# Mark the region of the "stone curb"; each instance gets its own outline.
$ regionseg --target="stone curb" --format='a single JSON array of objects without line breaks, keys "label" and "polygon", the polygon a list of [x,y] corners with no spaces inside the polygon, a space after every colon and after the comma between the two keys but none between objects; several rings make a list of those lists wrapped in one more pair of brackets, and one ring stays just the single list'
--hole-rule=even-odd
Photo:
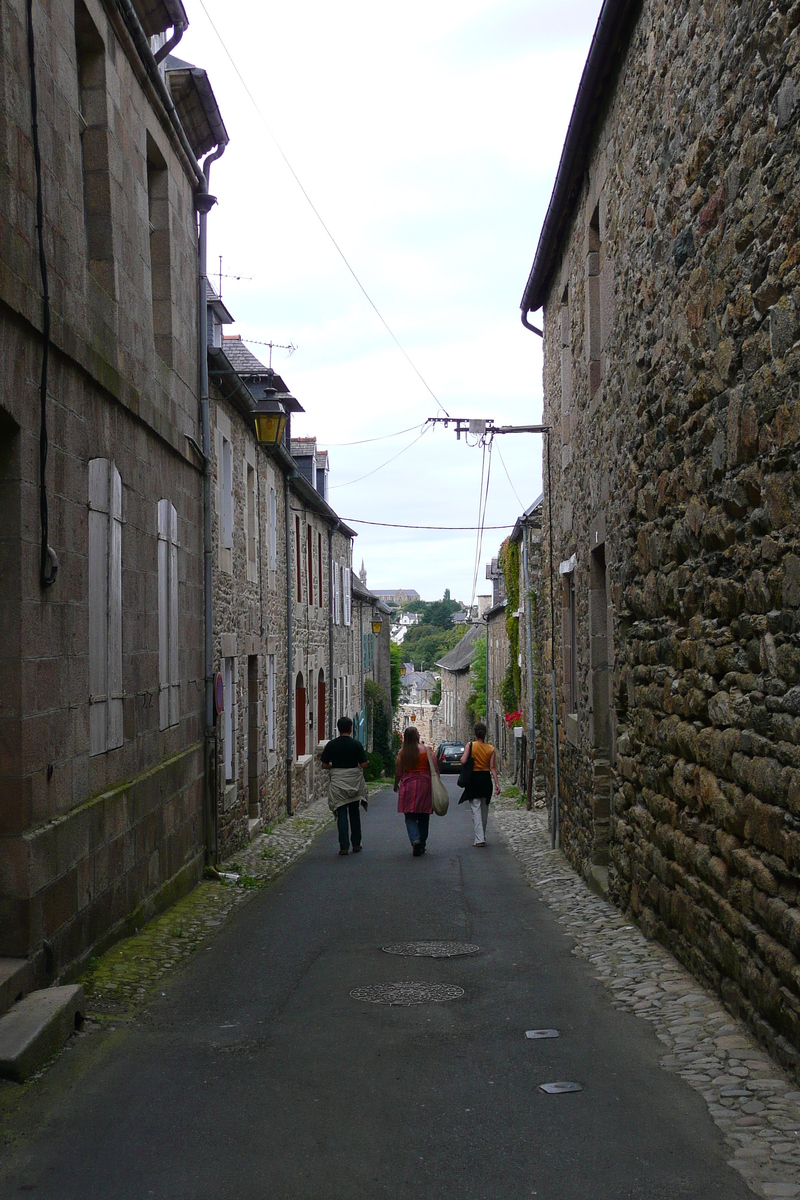
[{"label": "stone curb", "polygon": [[529,884],[540,892],[540,899],[552,909],[574,943],[573,954],[589,961],[595,977],[611,991],[614,1005],[650,1022],[667,1051],[660,1063],[665,1069],[676,1072],[703,1097],[731,1152],[730,1165],[738,1171],[755,1194],[773,1200],[800,1197],[800,1090],[753,1038],[744,1024],[730,1015],[715,996],[704,989],[659,943],[651,942],[621,912],[589,890],[561,852],[551,850],[546,811],[542,809],[526,810],[523,804],[501,797],[491,803],[495,822],[521,864]]}]

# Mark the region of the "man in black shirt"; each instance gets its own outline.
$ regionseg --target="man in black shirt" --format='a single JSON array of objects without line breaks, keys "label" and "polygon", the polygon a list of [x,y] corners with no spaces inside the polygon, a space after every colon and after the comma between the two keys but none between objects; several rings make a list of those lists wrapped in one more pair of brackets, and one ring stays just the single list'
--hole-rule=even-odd
[{"label": "man in black shirt", "polygon": [[367,806],[367,796],[364,771],[367,765],[367,757],[362,743],[352,737],[353,722],[349,717],[342,717],[337,720],[338,737],[328,742],[322,751],[321,766],[330,771],[329,794],[329,807],[336,814],[341,855],[348,855],[351,839],[354,854],[362,850],[359,802]]}]

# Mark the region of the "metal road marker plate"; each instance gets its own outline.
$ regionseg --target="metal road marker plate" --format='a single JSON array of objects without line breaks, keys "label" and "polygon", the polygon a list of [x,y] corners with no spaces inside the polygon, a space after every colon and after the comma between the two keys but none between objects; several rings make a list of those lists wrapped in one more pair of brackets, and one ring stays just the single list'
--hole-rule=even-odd
[{"label": "metal road marker plate", "polygon": [[480,948],[474,944],[451,941],[415,941],[391,944],[381,947],[383,951],[389,954],[405,956],[443,958],[471,955],[478,953]]},{"label": "metal road marker plate", "polygon": [[526,1038],[533,1040],[549,1039],[561,1037],[558,1029],[535,1029],[526,1031]]},{"label": "metal road marker plate", "polygon": [[395,1006],[408,1006],[425,1003],[450,1001],[462,997],[465,990],[455,985],[405,981],[386,984],[377,984],[353,989],[350,993],[351,998],[365,1002]]},{"label": "metal road marker plate", "polygon": [[573,1092],[579,1092],[583,1090],[582,1085],[574,1082],[559,1081],[539,1085],[540,1090],[548,1094],[557,1094]]}]

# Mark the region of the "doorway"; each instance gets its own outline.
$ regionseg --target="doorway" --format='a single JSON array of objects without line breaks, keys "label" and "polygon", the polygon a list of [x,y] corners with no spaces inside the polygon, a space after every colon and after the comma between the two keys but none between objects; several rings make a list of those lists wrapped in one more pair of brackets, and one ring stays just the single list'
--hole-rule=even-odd
[{"label": "doorway", "polygon": [[302,673],[298,673],[296,680],[295,699],[296,757],[306,755],[306,690]]}]

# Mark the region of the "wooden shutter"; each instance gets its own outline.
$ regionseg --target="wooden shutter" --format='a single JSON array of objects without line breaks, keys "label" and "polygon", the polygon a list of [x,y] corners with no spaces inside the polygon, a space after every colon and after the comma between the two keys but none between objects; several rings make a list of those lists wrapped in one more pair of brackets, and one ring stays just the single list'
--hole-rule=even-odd
[{"label": "wooden shutter", "polygon": [[179,608],[178,585],[179,581],[178,568],[178,518],[176,508],[170,504],[169,585],[169,724],[174,725],[180,721],[180,679],[178,621]]},{"label": "wooden shutter", "polygon": [[348,627],[351,623],[351,573],[348,567],[342,566],[342,584],[344,600],[344,622]]},{"label": "wooden shutter", "polygon": [[89,461],[89,554],[88,558],[89,588],[88,600],[89,612],[89,709],[90,756],[106,751],[108,743],[108,574],[109,552],[109,463],[107,459],[94,459]]},{"label": "wooden shutter", "polygon": [[164,729],[170,725],[169,681],[170,645],[169,633],[170,603],[169,571],[170,565],[170,501],[162,498],[158,503],[158,545],[157,549],[158,597],[159,694],[159,728]]},{"label": "wooden shutter", "polygon": [[112,461],[110,467],[109,572],[108,586],[109,598],[108,651],[108,749],[123,746],[123,686],[122,663],[122,492],[121,475]]}]

